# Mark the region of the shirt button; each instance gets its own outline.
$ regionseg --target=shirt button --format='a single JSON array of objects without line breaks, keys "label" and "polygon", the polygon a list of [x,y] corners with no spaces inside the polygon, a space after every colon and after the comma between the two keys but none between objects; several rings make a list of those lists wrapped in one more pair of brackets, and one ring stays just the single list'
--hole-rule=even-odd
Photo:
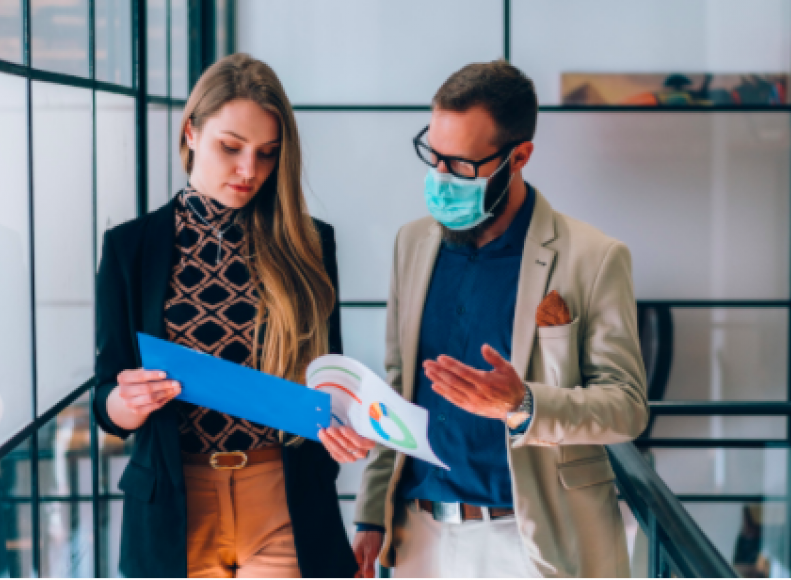
[{"label": "shirt button", "polygon": [[460,305],[456,308],[457,314],[461,315],[465,313],[465,307]]},{"label": "shirt button", "polygon": [[440,422],[444,422],[446,420],[446,416],[443,414],[439,414],[437,418]]},{"label": "shirt button", "polygon": [[478,255],[476,254],[471,254],[469,257],[469,261],[472,262],[476,262],[478,258]]}]

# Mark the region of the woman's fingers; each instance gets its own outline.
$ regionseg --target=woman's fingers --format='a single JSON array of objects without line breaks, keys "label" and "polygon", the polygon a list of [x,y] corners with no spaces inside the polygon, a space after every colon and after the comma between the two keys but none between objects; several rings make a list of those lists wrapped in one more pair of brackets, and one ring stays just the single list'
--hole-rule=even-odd
[{"label": "woman's fingers", "polygon": [[130,369],[121,372],[117,377],[119,385],[127,385],[150,382],[160,380],[166,378],[166,373],[162,371],[139,369]]},{"label": "woman's fingers", "polygon": [[119,387],[119,395],[128,408],[141,415],[149,413],[157,409],[179,394],[181,390],[179,383],[175,381],[161,381],[154,383],[127,385]]},{"label": "woman's fingers", "polygon": [[161,381],[119,385],[119,395],[125,399],[148,394],[153,394],[173,390],[180,390],[180,384],[176,381],[168,380],[166,381]]},{"label": "woman's fingers", "polygon": [[331,433],[328,433],[328,429],[319,430],[319,437],[327,450],[336,461],[340,463],[347,463],[355,461],[359,458],[350,453],[342,444],[337,441],[335,436]]},{"label": "woman's fingers", "polygon": [[374,448],[376,444],[375,442],[361,436],[352,428],[348,426],[344,426],[339,428],[329,428],[332,429],[336,429],[339,436],[352,447],[363,451],[367,451]]}]

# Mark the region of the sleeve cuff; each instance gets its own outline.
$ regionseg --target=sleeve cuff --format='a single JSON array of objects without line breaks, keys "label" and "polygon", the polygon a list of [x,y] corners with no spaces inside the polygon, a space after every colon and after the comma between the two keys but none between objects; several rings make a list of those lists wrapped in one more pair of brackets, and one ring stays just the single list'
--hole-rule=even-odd
[{"label": "sleeve cuff", "polygon": [[357,523],[357,532],[372,532],[370,531],[383,533],[385,532],[385,528],[381,526],[375,524],[361,523]]}]

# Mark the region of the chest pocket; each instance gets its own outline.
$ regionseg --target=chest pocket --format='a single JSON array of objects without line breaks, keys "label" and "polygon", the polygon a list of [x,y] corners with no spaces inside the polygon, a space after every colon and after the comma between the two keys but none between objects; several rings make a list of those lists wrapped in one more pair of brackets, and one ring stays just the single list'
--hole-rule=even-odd
[{"label": "chest pocket", "polygon": [[578,338],[579,316],[574,321],[567,325],[546,327],[538,327],[536,345],[534,350],[532,364],[535,374],[541,374],[533,379],[539,382],[564,388],[572,388],[581,385],[581,377],[579,363],[579,345]]},{"label": "chest pocket", "polygon": [[156,477],[153,471],[131,460],[127,466],[119,482],[118,486],[124,493],[141,501],[146,502],[151,502],[153,495],[156,481]]}]

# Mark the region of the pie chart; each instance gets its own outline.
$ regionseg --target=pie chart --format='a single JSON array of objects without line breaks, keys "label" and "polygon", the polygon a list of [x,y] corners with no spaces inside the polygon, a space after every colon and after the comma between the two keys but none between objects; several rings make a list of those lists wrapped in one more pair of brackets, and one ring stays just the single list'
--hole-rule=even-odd
[{"label": "pie chart", "polygon": [[[406,425],[393,411],[389,410],[385,404],[380,402],[374,402],[369,408],[369,415],[372,426],[378,435],[392,444],[397,445],[406,449],[417,449],[417,443],[414,437],[411,433]],[[401,432],[395,437],[386,430],[382,420],[384,418],[389,419],[385,424],[391,423]]]}]

